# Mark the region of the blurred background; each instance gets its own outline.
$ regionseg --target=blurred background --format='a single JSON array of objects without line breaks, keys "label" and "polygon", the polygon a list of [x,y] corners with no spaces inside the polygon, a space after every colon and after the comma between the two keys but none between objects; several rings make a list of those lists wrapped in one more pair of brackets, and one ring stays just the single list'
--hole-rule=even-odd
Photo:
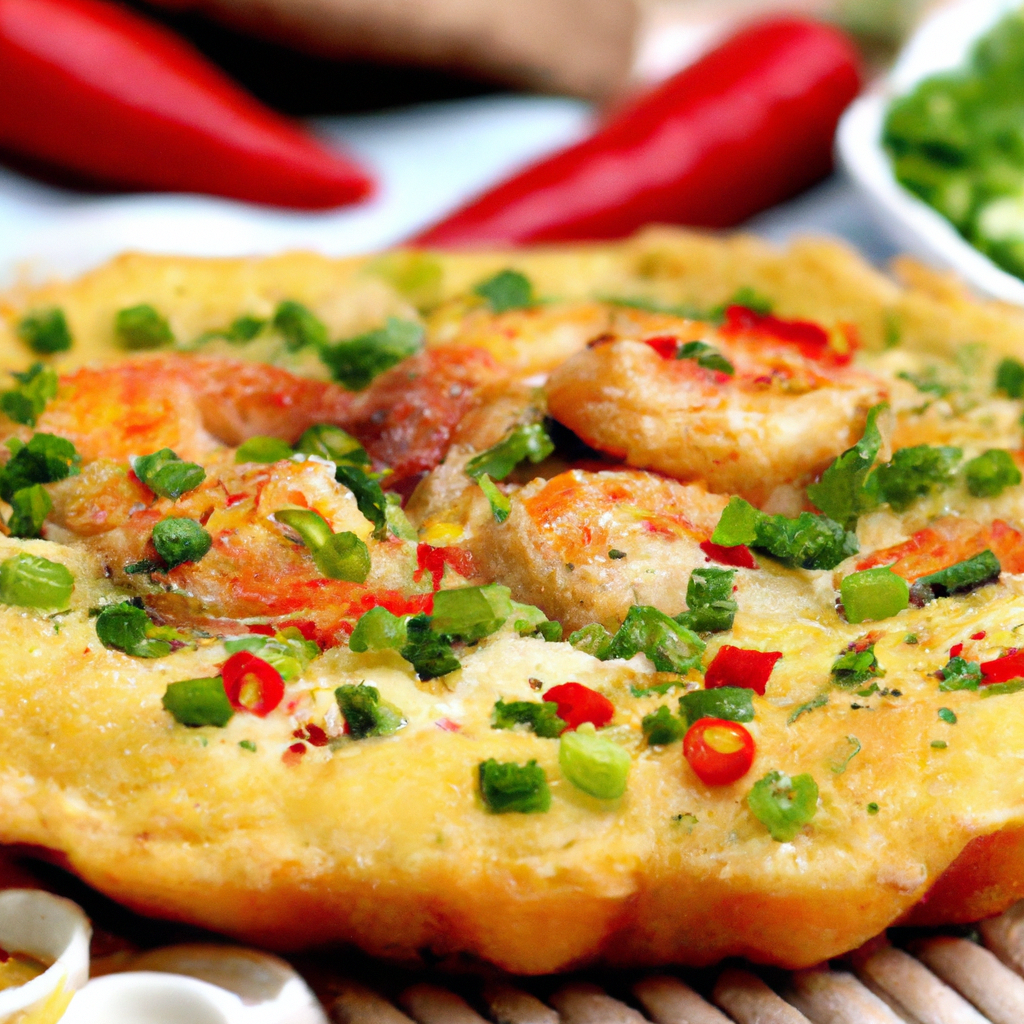
[{"label": "blurred background", "polygon": [[[143,23],[166,29],[271,111],[291,118],[326,147],[346,154],[372,184],[372,193],[347,205],[252,202],[217,187],[170,187],[105,171],[127,165],[133,130],[110,131],[119,138],[99,153],[94,119],[113,125],[77,95],[85,88],[121,90],[117,103],[147,104],[147,83],[137,71],[111,86],[118,61],[105,56],[102,44],[72,40],[68,56],[57,53],[53,25],[69,24],[79,0],[0,0],[0,90],[15,99],[0,116],[0,283],[18,277],[77,272],[126,248],[205,255],[259,253],[300,246],[340,255],[399,243],[518,169],[585,137],[622,106],[691,64],[754,19],[788,12],[839,26],[860,50],[866,81],[881,72],[930,5],[924,0],[115,0],[88,0],[89,18],[98,3],[135,16],[130,24],[114,26],[131,34]],[[868,227],[857,200],[832,177],[785,207],[764,214],[754,226],[781,239],[796,230],[819,229],[847,236],[878,260],[888,256],[887,244]],[[24,81],[33,82],[41,60],[55,62],[59,76],[29,96]],[[38,129],[68,104],[68,125]],[[35,24],[40,8],[51,7],[49,25]],[[203,77],[190,66],[190,84]]]}]

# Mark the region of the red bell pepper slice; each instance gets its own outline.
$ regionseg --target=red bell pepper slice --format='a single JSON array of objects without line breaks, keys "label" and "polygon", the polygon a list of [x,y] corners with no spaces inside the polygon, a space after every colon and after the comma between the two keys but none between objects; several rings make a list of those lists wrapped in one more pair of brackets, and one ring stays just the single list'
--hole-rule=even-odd
[{"label": "red bell pepper slice", "polygon": [[554,687],[544,693],[543,700],[557,703],[557,715],[567,723],[568,730],[575,730],[580,725],[588,722],[599,728],[608,724],[615,715],[615,706],[608,698],[594,690],[577,682],[568,682]]},{"label": "red bell pepper slice", "polygon": [[224,665],[221,673],[226,694],[235,711],[245,711],[264,718],[281,703],[284,695],[284,683],[280,674],[269,663],[247,651],[239,651],[231,656]]},{"label": "red bell pepper slice", "polygon": [[724,546],[707,541],[701,542],[699,546],[709,560],[731,566],[752,569],[758,569],[758,564],[746,545]]},{"label": "red bell pepper slice", "polygon": [[1024,678],[1024,650],[1015,650],[996,659],[981,663],[982,683],[984,685],[1007,682],[1019,678]]},{"label": "red bell pepper slice", "polygon": [[260,104],[181,38],[119,4],[95,0],[0,0],[0,147],[79,172],[90,178],[133,188],[209,193],[255,202],[302,208],[325,208],[361,200],[373,190],[370,178],[348,158],[328,149],[291,122]]},{"label": "red bell pepper slice", "polygon": [[705,689],[711,689],[721,687],[745,687],[753,690],[759,695],[764,695],[766,686],[775,664],[782,656],[782,652],[765,652],[724,645],[718,652],[708,668],[705,677]]},{"label": "red bell pepper slice", "polygon": [[835,29],[808,19],[782,16],[750,25],[685,69],[621,109],[589,139],[533,164],[417,236],[413,244],[450,248],[625,237],[648,223],[675,223],[718,228],[731,226],[803,189],[826,175],[832,167],[832,142],[839,116],[859,90],[858,56],[852,43]]},{"label": "red bell pepper slice", "polygon": [[714,718],[704,718],[694,723],[685,734],[683,745],[684,758],[704,784],[713,786],[730,784],[744,776],[752,765],[755,753],[755,743],[749,732],[738,722]]}]

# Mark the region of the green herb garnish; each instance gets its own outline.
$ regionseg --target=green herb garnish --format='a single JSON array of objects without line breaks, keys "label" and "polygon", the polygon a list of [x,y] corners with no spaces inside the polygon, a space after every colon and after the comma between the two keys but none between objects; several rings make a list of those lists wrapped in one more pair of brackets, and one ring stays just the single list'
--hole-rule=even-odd
[{"label": "green herb garnish", "polygon": [[1001,360],[997,367],[994,384],[995,390],[1005,393],[1009,398],[1016,399],[1024,398],[1024,363],[1012,357],[1008,357]]},{"label": "green herb garnish", "polygon": [[914,582],[911,588],[911,601],[919,606],[938,598],[966,592],[995,581],[1001,572],[1001,566],[995,555],[988,549],[978,555],[932,574],[920,578]]},{"label": "green herb garnish", "polygon": [[550,701],[533,702],[529,701],[513,701],[507,703],[500,699],[495,704],[492,712],[491,723],[493,728],[506,730],[512,729],[517,725],[525,725],[538,736],[546,738],[556,738],[566,729],[566,723],[557,714],[558,704]]},{"label": "green herb garnish", "polygon": [[52,368],[44,367],[42,363],[37,363],[24,373],[12,372],[17,385],[12,389],[0,392],[0,410],[12,420],[20,424],[34,427],[39,417],[43,412],[48,401],[57,396],[58,382],[57,373]]},{"label": "green herb garnish", "polygon": [[1022,476],[1009,451],[1002,449],[990,449],[965,464],[964,471],[966,484],[970,493],[976,497],[997,497],[1006,487],[1020,485]]},{"label": "green herb garnish", "polygon": [[600,624],[592,623],[570,634],[568,641],[574,648],[601,660],[607,660],[612,642],[612,634]]},{"label": "green herb garnish", "polygon": [[800,705],[791,712],[787,719],[787,724],[791,725],[804,714],[822,706],[826,706],[829,701],[829,693],[821,693],[810,700]]},{"label": "green herb garnish", "polygon": [[390,736],[405,724],[405,720],[399,710],[388,702],[381,700],[379,691],[375,687],[361,683],[356,685],[346,684],[335,689],[335,697],[348,728],[348,735],[353,739],[358,740],[373,736]]},{"label": "green herb garnish", "polygon": [[498,524],[506,522],[511,511],[510,498],[499,490],[496,485],[487,474],[483,473],[477,479],[477,483],[488,501],[493,517]]},{"label": "green herb garnish", "polygon": [[324,518],[313,510],[285,509],[274,513],[274,518],[295,531],[312,554],[318,570],[329,578],[359,583],[365,582],[371,567],[369,551],[364,541],[350,531],[335,534]]},{"label": "green herb garnish", "polygon": [[50,355],[69,350],[72,346],[72,339],[63,310],[58,307],[47,307],[30,311],[19,322],[16,329],[19,338],[26,343],[33,352],[40,355]]},{"label": "green herb garnish", "polygon": [[406,642],[400,650],[401,656],[412,665],[419,678],[426,680],[446,675],[459,669],[461,665],[447,639],[432,630],[429,616],[421,614],[409,618],[406,623]]},{"label": "green herb garnish", "polygon": [[114,326],[115,335],[122,347],[131,350],[149,350],[172,344],[175,339],[167,320],[151,304],[140,304],[120,310],[116,315]]},{"label": "green herb garnish", "polygon": [[650,606],[635,605],[630,608],[624,621],[612,639],[610,646],[603,660],[617,658],[629,659],[642,652],[654,665],[658,671],[684,674],[691,669],[700,667],[705,644],[695,633],[659,610]]},{"label": "green herb garnish", "polygon": [[327,329],[323,322],[304,305],[292,300],[284,300],[278,304],[272,320],[273,326],[282,336],[289,351],[298,351],[309,346],[319,348],[327,344],[328,338]]},{"label": "green herb garnish", "polygon": [[920,445],[897,450],[890,461],[879,466],[871,476],[868,486],[879,502],[886,501],[896,512],[902,512],[915,500],[930,493],[936,488],[951,483],[962,454],[958,447]]},{"label": "green herb garnish", "polygon": [[157,658],[171,653],[172,645],[168,640],[159,638],[158,632],[145,610],[129,602],[121,602],[104,608],[100,613],[95,624],[97,636],[105,647],[116,649],[133,656],[144,658]]},{"label": "green herb garnish", "polygon": [[168,447],[151,454],[132,458],[131,462],[132,468],[139,480],[156,494],[175,501],[183,494],[197,488],[206,478],[205,470],[196,463],[181,460],[179,456]]},{"label": "green herb garnish", "polygon": [[549,811],[551,801],[550,792],[544,771],[534,759],[523,765],[499,762],[492,758],[478,764],[478,781],[481,797],[486,808],[491,813],[536,813]]},{"label": "green herb garnish", "polygon": [[329,424],[318,424],[309,428],[304,432],[295,446],[295,452],[318,456],[339,465],[360,466],[370,466],[371,461],[369,456],[358,440],[339,427]]},{"label": "green herb garnish", "polygon": [[942,721],[948,724],[953,725],[957,724],[958,718],[951,708],[943,707],[938,710],[938,718]]},{"label": "green herb garnish", "polygon": [[74,578],[71,572],[63,565],[44,558],[22,552],[0,562],[0,603],[25,607],[44,608],[63,608],[67,606],[74,589]]},{"label": "green herb garnish", "polygon": [[742,687],[721,687],[708,690],[695,690],[685,694],[679,698],[680,713],[686,720],[688,727],[703,718],[718,718],[741,722],[748,722],[754,720],[754,710],[752,700],[753,690]]},{"label": "green herb garnish", "polygon": [[653,713],[646,715],[642,720],[642,731],[649,745],[667,745],[682,739],[686,731],[686,727],[678,716],[672,713],[666,705],[662,705]]},{"label": "green herb garnish", "polygon": [[879,665],[872,644],[862,650],[850,649],[841,654],[834,662],[831,669],[831,679],[834,684],[847,689],[852,689],[872,679],[879,678],[885,674]]},{"label": "green herb garnish", "polygon": [[533,465],[538,463],[554,452],[554,445],[543,424],[539,422],[517,426],[510,434],[495,446],[473,457],[466,465],[465,473],[475,480],[485,474],[494,480],[502,480],[510,474],[520,462],[528,459]]},{"label": "green herb garnish", "polygon": [[858,623],[869,620],[880,620],[894,616],[909,606],[910,585],[888,567],[877,567],[847,575],[841,582],[840,590],[844,613],[850,623]]},{"label": "green herb garnish", "polygon": [[675,358],[679,360],[693,360],[702,368],[723,373],[732,376],[736,372],[733,364],[715,348],[702,341],[691,341],[680,346]]},{"label": "green herb garnish", "polygon": [[163,706],[180,724],[190,727],[212,726],[223,727],[230,721],[234,713],[225,691],[222,678],[218,676],[185,680],[169,684],[162,700]]},{"label": "green herb garnish", "polygon": [[381,606],[369,610],[362,615],[356,624],[349,639],[349,646],[352,651],[358,653],[391,649],[400,650],[407,642],[406,624],[408,620],[408,616],[397,616]]},{"label": "green herb garnish", "polygon": [[13,454],[0,473],[0,497],[9,503],[15,492],[33,485],[56,482],[79,473],[81,458],[71,442],[51,434],[36,433],[26,445],[14,437],[5,442]]},{"label": "green herb garnish", "polygon": [[379,540],[383,540],[386,534],[387,524],[387,501],[379,483],[360,467],[338,463],[335,470],[335,479],[349,490],[355,498],[357,506],[361,514],[374,525],[374,537]]},{"label": "green herb garnish", "polygon": [[525,275],[512,269],[505,269],[474,287],[473,293],[486,300],[493,313],[501,313],[516,309],[529,308],[537,304],[531,283]]},{"label": "green herb garnish", "polygon": [[235,458],[235,463],[244,463],[248,462],[269,464],[291,458],[293,452],[292,447],[286,442],[278,438],[266,436],[257,436],[248,439],[240,445],[236,451]]},{"label": "green herb garnish", "polygon": [[276,669],[286,683],[299,677],[306,668],[320,653],[320,647],[313,641],[306,640],[296,627],[287,627],[271,637],[260,635],[252,635],[226,641],[224,645],[226,651],[229,655],[244,650],[256,655]]},{"label": "green herb garnish", "polygon": [[212,544],[212,537],[196,520],[183,517],[171,517],[160,521],[154,525],[152,533],[152,543],[169,570],[188,562],[198,562],[209,550]]},{"label": "green herb garnish", "polygon": [[695,568],[691,573],[687,588],[687,611],[675,617],[676,622],[696,632],[716,632],[731,629],[738,606],[732,596],[735,570],[709,566]]},{"label": "green herb garnish", "polygon": [[7,524],[12,536],[22,538],[36,538],[41,536],[42,527],[52,507],[52,501],[42,485],[37,484],[17,490],[11,497],[12,514]]},{"label": "green herb garnish", "polygon": [[563,774],[573,785],[589,795],[602,800],[618,799],[625,791],[632,760],[627,751],[613,741],[597,735],[595,726],[590,722],[581,724],[576,730],[562,733],[559,744],[559,764]]},{"label": "green herb garnish", "polygon": [[980,666],[977,662],[970,662],[959,656],[950,659],[940,672],[941,678],[939,690],[944,692],[960,690],[978,690],[982,676]]},{"label": "green herb garnish", "polygon": [[419,351],[424,337],[424,330],[419,324],[389,316],[385,326],[350,339],[321,347],[320,358],[330,369],[335,380],[351,391],[360,391],[368,387],[375,377]]},{"label": "green herb garnish", "polygon": [[747,804],[754,816],[767,828],[773,839],[779,842],[791,842],[816,814],[819,791],[813,777],[806,773],[791,777],[779,771],[771,771],[754,784],[747,797]]}]

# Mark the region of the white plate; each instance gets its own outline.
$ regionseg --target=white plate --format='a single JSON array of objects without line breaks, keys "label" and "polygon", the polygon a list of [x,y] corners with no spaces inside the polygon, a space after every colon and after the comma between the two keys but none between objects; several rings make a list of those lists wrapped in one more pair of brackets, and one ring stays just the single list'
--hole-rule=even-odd
[{"label": "white plate", "polygon": [[893,99],[912,90],[919,81],[935,73],[956,68],[966,60],[973,45],[1004,13],[1019,6],[1022,0],[958,0],[928,18],[910,40],[888,77],[877,87],[854,102],[841,119],[837,135],[837,149],[840,162],[861,193],[880,227],[896,244],[933,265],[956,271],[982,294],[1024,306],[1024,282],[1000,268],[962,238],[951,223],[897,182],[890,159],[882,144],[882,131],[886,110]]}]

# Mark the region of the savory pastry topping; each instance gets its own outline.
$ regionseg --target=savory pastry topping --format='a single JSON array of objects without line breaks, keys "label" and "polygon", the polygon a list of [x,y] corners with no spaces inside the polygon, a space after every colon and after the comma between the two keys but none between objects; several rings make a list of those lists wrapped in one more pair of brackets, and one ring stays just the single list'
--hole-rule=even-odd
[{"label": "savory pastry topping", "polygon": [[751,768],[755,754],[755,743],[747,729],[737,721],[704,716],[692,724],[686,732],[683,742],[683,751],[685,759],[702,783],[711,786],[728,785],[743,777]]}]

